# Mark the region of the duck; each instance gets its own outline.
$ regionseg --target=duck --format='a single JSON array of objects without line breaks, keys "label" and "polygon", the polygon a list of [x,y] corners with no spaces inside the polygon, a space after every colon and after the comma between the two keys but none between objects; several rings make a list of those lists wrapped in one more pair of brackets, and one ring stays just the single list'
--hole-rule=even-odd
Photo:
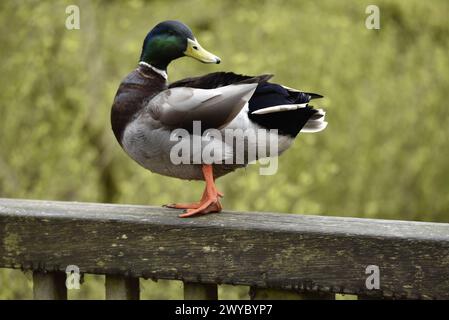
[{"label": "duck", "polygon": [[[206,182],[200,201],[189,203],[173,203],[164,206],[183,210],[179,217],[185,218],[223,211],[220,200],[224,195],[216,188],[215,180],[263,157],[277,157],[290,147],[300,133],[315,133],[326,129],[325,110],[312,107],[310,101],[324,97],[319,94],[299,90],[269,81],[274,75],[268,74],[253,76],[221,71],[174,81],[168,82],[167,67],[172,61],[184,57],[190,57],[206,64],[219,64],[221,59],[202,47],[187,24],[174,20],[168,20],[159,23],[150,30],[144,39],[138,65],[120,83],[111,108],[111,122],[112,130],[119,144],[129,157],[141,166],[154,173],[185,180],[198,180]],[[241,135],[250,130],[267,133],[261,139],[250,142],[247,135],[242,138],[246,144],[239,149],[222,138],[217,137],[217,133],[237,132]],[[251,146],[262,149],[274,141],[277,147],[265,153],[239,157],[239,151],[248,151]],[[212,159],[198,158],[201,150],[213,146]],[[177,161],[181,150],[186,152],[182,156],[183,161]],[[190,147],[179,148],[182,143]],[[200,148],[195,149],[195,140]]]}]

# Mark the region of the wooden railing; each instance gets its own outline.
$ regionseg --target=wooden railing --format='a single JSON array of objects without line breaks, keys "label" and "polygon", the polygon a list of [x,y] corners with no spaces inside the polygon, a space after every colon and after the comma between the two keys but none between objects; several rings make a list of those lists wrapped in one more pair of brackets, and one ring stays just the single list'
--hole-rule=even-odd
[{"label": "wooden railing", "polygon": [[[449,299],[449,224],[266,213],[250,213],[226,212],[188,219],[177,218],[179,211],[158,207],[4,199],[0,199],[0,267],[33,270],[34,299],[67,299],[66,268],[71,265],[77,266],[81,273],[106,274],[106,299],[139,299],[139,278],[183,280],[185,299],[217,299],[217,284],[247,285],[251,287],[250,294],[253,299],[284,297],[307,299],[333,299],[336,293],[352,294],[364,299],[376,298],[399,299]],[[378,276],[378,288],[370,282],[370,277]],[[369,266],[375,266],[379,272],[371,274]]]}]

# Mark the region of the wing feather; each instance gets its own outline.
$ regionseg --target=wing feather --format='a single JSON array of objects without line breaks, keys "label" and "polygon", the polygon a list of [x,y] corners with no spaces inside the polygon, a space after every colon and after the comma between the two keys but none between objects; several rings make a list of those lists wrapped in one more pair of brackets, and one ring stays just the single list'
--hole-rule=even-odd
[{"label": "wing feather", "polygon": [[184,79],[179,80],[170,84],[168,88],[182,87],[186,87],[207,89],[211,89],[225,86],[233,84],[254,83],[259,83],[268,81],[273,75],[267,74],[256,76],[239,75],[232,72],[216,72],[214,73],[210,73],[206,75],[197,77],[192,77]]},{"label": "wing feather", "polygon": [[201,126],[202,130],[213,128],[219,129],[225,126],[235,118],[251,97],[257,87],[257,83],[252,83],[248,84],[235,84],[212,89],[202,89],[187,87],[177,87],[162,91],[147,104],[146,111],[149,112],[153,119],[158,120],[164,125],[174,128],[183,128],[188,130],[192,130],[193,121],[201,121]]}]

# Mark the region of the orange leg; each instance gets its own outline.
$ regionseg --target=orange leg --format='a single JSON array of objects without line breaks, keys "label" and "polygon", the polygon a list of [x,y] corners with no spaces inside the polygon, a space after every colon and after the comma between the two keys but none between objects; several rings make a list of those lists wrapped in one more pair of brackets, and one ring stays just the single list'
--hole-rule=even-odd
[{"label": "orange leg", "polygon": [[218,191],[215,185],[213,175],[213,169],[212,165],[203,165],[202,170],[206,186],[200,201],[195,203],[182,203],[166,205],[166,206],[171,208],[186,209],[185,213],[181,214],[180,217],[190,217],[196,215],[210,213],[215,212],[219,212],[223,209],[219,201],[219,197],[223,197],[222,193]]}]

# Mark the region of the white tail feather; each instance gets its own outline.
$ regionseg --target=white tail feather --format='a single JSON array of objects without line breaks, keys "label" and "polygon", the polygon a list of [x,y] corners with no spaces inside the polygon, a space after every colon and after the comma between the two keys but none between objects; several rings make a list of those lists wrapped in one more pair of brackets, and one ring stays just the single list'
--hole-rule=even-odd
[{"label": "white tail feather", "polygon": [[300,90],[289,87],[282,85],[281,85],[284,89],[294,92],[303,92],[301,91]]},{"label": "white tail feather", "polygon": [[327,127],[328,122],[325,121],[325,111],[322,109],[317,109],[318,112],[314,115],[321,115],[322,117],[318,119],[314,120],[309,120],[301,130],[300,132],[307,133],[312,133],[319,132],[323,130]]},{"label": "white tail feather", "polygon": [[261,109],[256,110],[251,113],[253,114],[264,114],[271,113],[288,111],[295,110],[297,109],[306,107],[308,103],[304,103],[302,104],[295,104],[281,105],[273,106]]}]

